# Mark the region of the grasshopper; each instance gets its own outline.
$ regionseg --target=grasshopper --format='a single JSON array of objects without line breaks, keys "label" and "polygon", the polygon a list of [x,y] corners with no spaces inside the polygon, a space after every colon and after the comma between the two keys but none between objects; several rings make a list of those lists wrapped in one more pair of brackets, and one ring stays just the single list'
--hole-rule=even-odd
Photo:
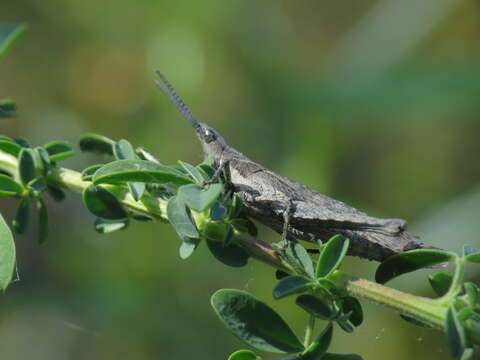
[{"label": "grasshopper", "polygon": [[225,185],[231,189],[241,197],[247,215],[283,235],[285,248],[289,239],[298,239],[314,242],[318,240],[324,241],[336,234],[340,234],[350,239],[349,255],[357,256],[371,260],[382,261],[388,257],[408,250],[425,248],[424,244],[416,241],[415,237],[406,231],[407,225],[406,221],[401,219],[385,219],[372,217],[344,203],[317,192],[306,186],[279,175],[254,162],[235,149],[229,146],[222,136],[214,129],[203,123],[198,122],[167,79],[162,73],[157,72],[161,82],[156,80],[156,84],[194,129],[203,149],[204,155],[213,158],[216,169],[215,178],[222,174]]}]

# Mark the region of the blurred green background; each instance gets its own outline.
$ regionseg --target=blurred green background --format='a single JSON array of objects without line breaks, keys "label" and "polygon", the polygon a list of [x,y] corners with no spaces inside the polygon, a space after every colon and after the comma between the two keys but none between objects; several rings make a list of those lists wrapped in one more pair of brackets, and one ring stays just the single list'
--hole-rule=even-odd
[{"label": "blurred green background", "polygon": [[[350,2],[316,1],[185,1],[50,1],[22,0],[1,3],[1,22],[27,22],[31,28],[0,64],[0,96],[14,98],[19,106],[18,118],[0,122],[0,133],[25,137],[38,145],[57,138],[75,145],[83,132],[97,132],[115,139],[126,138],[136,145],[143,145],[167,164],[180,159],[195,163],[202,161],[201,150],[191,128],[153,85],[154,69],[160,69],[168,76],[197,117],[213,126],[236,148],[263,165],[376,216],[407,218],[411,230],[429,244],[460,252],[462,244],[480,245],[478,230],[480,203],[479,122],[480,102],[480,2],[447,0],[359,0]],[[25,236],[17,237],[19,278],[0,299],[0,359],[137,359],[225,359],[231,351],[245,347],[224,329],[209,306],[209,296],[221,287],[245,289],[271,304],[301,332],[307,316],[292,305],[293,299],[272,301],[273,270],[253,260],[241,270],[220,265],[203,246],[187,262],[178,258],[178,240],[169,225],[136,223],[126,231],[102,236],[93,231],[93,218],[82,206],[79,195],[72,193],[63,204],[51,203],[51,239],[42,246],[36,245],[34,228]],[[337,329],[332,351],[358,353],[366,359],[450,359],[442,334],[414,327],[386,309],[365,303],[366,321],[354,334],[346,335]],[[423,295],[434,294],[426,287],[428,270],[397,279],[392,285]],[[349,258],[344,269],[371,279],[376,263]],[[80,154],[64,164],[77,170],[99,159]],[[1,198],[0,210],[10,220],[16,202]],[[277,235],[263,229],[260,236],[277,241]],[[472,271],[468,277],[474,281],[477,274]]]}]

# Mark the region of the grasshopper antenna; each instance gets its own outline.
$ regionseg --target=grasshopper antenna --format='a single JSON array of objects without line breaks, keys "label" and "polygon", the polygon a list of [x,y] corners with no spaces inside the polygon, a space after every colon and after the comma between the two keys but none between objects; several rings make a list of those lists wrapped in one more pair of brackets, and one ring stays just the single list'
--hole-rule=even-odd
[{"label": "grasshopper antenna", "polygon": [[185,104],[180,97],[179,97],[171,83],[168,80],[161,72],[157,70],[156,72],[159,77],[163,83],[163,85],[160,81],[156,80],[155,84],[168,98],[175,106],[177,109],[194,128],[197,132],[201,130],[201,127],[199,123]]}]

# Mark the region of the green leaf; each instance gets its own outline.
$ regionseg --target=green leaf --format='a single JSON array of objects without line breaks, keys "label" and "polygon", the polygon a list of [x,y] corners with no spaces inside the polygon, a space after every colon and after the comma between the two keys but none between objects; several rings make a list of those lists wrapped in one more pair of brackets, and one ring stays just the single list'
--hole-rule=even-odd
[{"label": "green leaf", "polygon": [[231,354],[228,358],[228,360],[261,360],[261,358],[256,356],[252,351],[248,350],[240,350]]},{"label": "green leaf", "polygon": [[429,280],[430,284],[435,292],[438,296],[442,296],[445,295],[448,291],[451,285],[452,281],[452,275],[449,274],[444,272],[439,272],[429,275]]},{"label": "green leaf", "polygon": [[326,353],[322,358],[321,360],[362,360],[362,357],[356,354],[338,354]]},{"label": "green leaf", "polygon": [[232,199],[232,203],[230,209],[229,217],[230,219],[234,219],[239,217],[243,206],[242,201],[239,195],[238,194],[234,194]]},{"label": "green leaf", "polygon": [[10,177],[6,175],[0,174],[0,196],[13,196],[21,194],[23,191],[23,187],[15,181]]},{"label": "green leaf", "polygon": [[179,249],[179,254],[180,258],[184,260],[190,257],[196,249],[199,243],[199,239],[190,238],[181,236],[182,240],[182,242]]},{"label": "green leaf", "polygon": [[142,197],[146,189],[146,187],[145,183],[139,182],[131,182],[129,183],[128,184],[129,190],[133,197],[135,201],[139,201]]},{"label": "green leaf", "polygon": [[[125,139],[121,139],[120,141],[116,143],[113,147],[114,156],[119,160],[136,160],[137,156],[135,151],[132,145]],[[141,182],[136,182],[132,183],[127,183],[131,194],[135,201],[139,201],[143,195],[146,188],[145,184]]]},{"label": "green leaf", "polygon": [[35,179],[37,175],[36,168],[35,159],[35,155],[33,150],[29,148],[24,148],[20,151],[19,158],[19,175],[20,179],[24,185],[27,185],[31,180]]},{"label": "green leaf", "polygon": [[53,141],[48,143],[44,146],[44,147],[48,154],[49,154],[49,158],[51,162],[56,162],[62,160],[71,156],[75,154],[72,148],[67,143],[59,141]]},{"label": "green leaf", "polygon": [[296,304],[310,314],[321,319],[326,320],[330,320],[335,318],[338,314],[338,310],[336,309],[332,299],[326,296],[320,298],[309,294],[299,295],[296,300]]},{"label": "green leaf", "polygon": [[47,176],[51,165],[50,157],[47,151],[42,147],[36,147],[34,150],[38,156],[40,160],[42,170],[41,173],[43,176]]},{"label": "green leaf", "polygon": [[308,348],[302,353],[299,359],[304,360],[312,360],[323,359],[323,355],[325,354],[329,347],[331,343],[333,332],[333,327],[331,322],[329,322],[319,335],[315,341],[310,344]]},{"label": "green leaf", "polygon": [[13,221],[13,228],[17,234],[24,234],[27,229],[29,225],[30,221],[30,198],[26,196],[21,198],[19,205],[18,205],[15,217]]},{"label": "green leaf", "polygon": [[0,100],[0,118],[4,118],[11,117],[15,116],[16,112],[16,105],[12,100],[8,99],[2,99],[4,100]]},{"label": "green leaf", "polygon": [[349,320],[355,327],[357,327],[361,325],[363,321],[363,311],[360,303],[356,298],[349,296],[348,296],[341,299],[342,303],[342,311],[346,314],[350,313]]},{"label": "green leaf", "polygon": [[418,250],[413,250],[394,255],[388,258],[378,266],[375,276],[377,282],[383,284],[394,278],[406,273],[414,271],[423,268],[429,267],[454,260],[456,258],[456,254],[447,251],[426,249],[422,249]]},{"label": "green leaf", "polygon": [[210,218],[214,221],[222,220],[227,214],[228,210],[227,208],[219,204],[219,202],[215,202],[211,208]]},{"label": "green leaf", "polygon": [[314,278],[313,264],[309,255],[305,248],[298,242],[290,241],[287,249],[285,250],[284,255],[287,262],[293,267],[296,272],[300,275],[306,276],[310,278]]},{"label": "green leaf", "polygon": [[467,282],[463,284],[465,291],[466,296],[470,306],[475,307],[475,306],[478,302],[479,298],[479,289],[477,285],[471,282]]},{"label": "green leaf", "polygon": [[279,281],[273,292],[274,299],[280,299],[287,296],[294,294],[300,293],[305,291],[313,286],[313,283],[308,279],[304,277],[298,276],[287,276]]},{"label": "green leaf", "polygon": [[99,154],[113,155],[113,149],[112,149],[115,144],[115,142],[107,137],[101,135],[90,133],[85,133],[80,139],[79,143],[81,151],[86,152],[91,152]]},{"label": "green leaf", "polygon": [[18,137],[13,139],[17,144],[24,148],[31,148],[31,146],[29,142],[25,139],[21,138],[19,138]]},{"label": "green leaf", "polygon": [[466,340],[465,331],[463,327],[458,318],[455,308],[451,305],[447,312],[445,327],[447,335],[448,344],[452,357],[460,357],[463,353],[465,349],[466,345]]},{"label": "green leaf", "polygon": [[26,186],[27,188],[31,190],[40,192],[45,190],[47,187],[47,185],[44,177],[37,177],[29,182]]},{"label": "green leaf", "polygon": [[174,196],[168,201],[167,210],[167,215],[170,222],[177,232],[181,235],[192,238],[199,238],[199,234],[195,224],[185,204],[178,196]]},{"label": "green leaf", "polygon": [[106,220],[101,218],[97,218],[95,221],[94,225],[95,231],[102,234],[106,234],[125,229],[128,225],[128,219],[118,220]]},{"label": "green leaf", "polygon": [[231,220],[230,223],[234,228],[237,231],[243,233],[247,233],[254,237],[256,237],[258,233],[258,231],[255,225],[250,219],[246,218],[236,218],[238,219]]},{"label": "green leaf", "polygon": [[12,155],[16,157],[18,157],[19,154],[22,149],[22,147],[18,144],[16,142],[4,140],[0,140],[0,150],[7,153]]},{"label": "green leaf", "polygon": [[154,156],[143,148],[141,147],[140,147],[136,149],[136,152],[141,159],[150,161],[155,163],[160,164],[160,161]]},{"label": "green leaf", "polygon": [[319,278],[327,276],[337,269],[340,265],[347,252],[349,245],[349,240],[341,235],[335,235],[328,241],[322,249],[320,253],[316,269],[316,277]]},{"label": "green leaf", "polygon": [[467,245],[465,245],[464,248],[464,257],[466,261],[476,263],[480,263],[480,250],[477,249]]},{"label": "green leaf", "polygon": [[341,312],[340,316],[337,316],[335,320],[342,330],[343,330],[348,333],[352,333],[354,331],[354,327],[350,320],[351,313],[345,313]]},{"label": "green leaf", "polygon": [[468,245],[464,245],[463,248],[463,256],[466,257],[473,254],[477,254],[480,253],[480,250],[472,246]]},{"label": "green leaf", "polygon": [[192,183],[190,179],[181,174],[178,170],[167,166],[157,164],[150,161],[142,160],[119,160],[107,164],[95,172],[93,179],[94,184],[111,183],[113,184],[125,182],[133,182],[156,183],[164,184],[169,183],[180,185]]},{"label": "green leaf", "polygon": [[59,202],[64,200],[66,196],[64,191],[61,189],[51,185],[47,184],[47,191],[50,196],[56,201]]},{"label": "green leaf", "polygon": [[206,241],[209,249],[216,259],[228,266],[235,267],[241,267],[246,265],[248,261],[249,255],[244,249],[237,245],[233,243],[225,246],[222,242],[214,241],[207,238]]},{"label": "green leaf", "polygon": [[223,289],[216,292],[211,299],[211,303],[216,313],[227,328],[235,334],[238,338],[254,348],[264,351],[274,353],[290,353],[300,351],[304,349],[301,343],[290,328],[278,314],[266,304],[258,300],[251,295],[243,291],[230,289]]},{"label": "green leaf", "polygon": [[94,164],[96,165],[92,165],[84,169],[81,174],[82,178],[82,181],[91,181],[94,174],[97,170],[103,166],[103,164]]},{"label": "green leaf", "polygon": [[36,204],[37,202],[38,216],[38,240],[40,244],[44,243],[47,240],[48,236],[48,210],[44,201],[42,198],[38,198]]},{"label": "green leaf", "polygon": [[215,202],[221,194],[223,190],[223,184],[212,184],[203,189],[197,184],[182,185],[178,190],[178,196],[192,209],[199,212],[202,212],[210,208]]},{"label": "green leaf", "polygon": [[202,184],[204,181],[204,179],[200,171],[194,166],[188,163],[182,161],[178,161],[179,163],[182,167],[193,180],[198,184]]},{"label": "green leaf", "polygon": [[473,360],[474,358],[474,350],[472,348],[469,348],[465,349],[462,355],[460,360]]},{"label": "green leaf", "polygon": [[9,49],[14,43],[28,28],[26,24],[0,24],[0,59],[6,54]]},{"label": "green leaf", "polygon": [[117,198],[112,194],[106,190],[99,186],[91,185],[83,191],[83,201],[88,210],[98,217],[109,220],[119,220],[126,219],[128,216],[126,212]]},{"label": "green leaf", "polygon": [[15,267],[16,255],[15,245],[12,233],[10,229],[0,213],[0,290],[4,291],[10,283],[12,278]]},{"label": "green leaf", "polygon": [[137,159],[137,157],[134,149],[132,145],[127,140],[123,139],[122,139],[113,145],[113,153],[117,160],[133,160]]},{"label": "green leaf", "polygon": [[204,173],[201,173],[207,175],[207,179],[211,179],[215,173],[216,171],[214,167],[210,165],[203,163],[196,167]]}]

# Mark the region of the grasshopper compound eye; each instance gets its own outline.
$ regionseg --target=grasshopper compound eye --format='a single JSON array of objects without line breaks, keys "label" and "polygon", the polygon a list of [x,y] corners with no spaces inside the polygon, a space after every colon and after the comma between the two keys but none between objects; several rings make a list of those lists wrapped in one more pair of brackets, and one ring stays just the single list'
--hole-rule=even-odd
[{"label": "grasshopper compound eye", "polygon": [[204,133],[204,139],[206,143],[210,143],[216,140],[217,136],[216,136],[215,132],[212,131],[208,129],[206,129]]}]

